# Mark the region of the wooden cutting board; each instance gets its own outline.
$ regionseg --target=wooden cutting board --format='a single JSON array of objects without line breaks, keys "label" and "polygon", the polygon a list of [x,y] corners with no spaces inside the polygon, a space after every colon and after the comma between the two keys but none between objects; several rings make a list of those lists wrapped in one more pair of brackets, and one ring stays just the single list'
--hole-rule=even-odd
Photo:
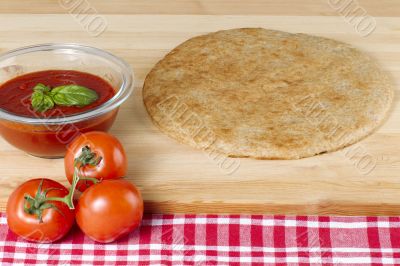
[{"label": "wooden cutting board", "polygon": [[[358,5],[366,11],[376,22],[376,29],[369,35],[364,37],[350,19],[353,13],[346,14],[329,5],[337,1],[302,1],[300,6],[296,0],[274,1],[174,1],[167,4],[162,1],[136,1],[121,0],[109,2],[90,1],[89,16],[97,15],[106,21],[106,29],[96,37],[86,30],[87,26],[78,11],[61,5],[64,1],[37,1],[34,6],[27,1],[0,1],[0,52],[26,45],[50,42],[78,42],[102,48],[126,59],[132,66],[135,72],[135,91],[131,98],[123,105],[112,131],[125,146],[129,157],[129,179],[141,188],[146,204],[146,212],[223,213],[335,214],[340,215],[400,215],[400,109],[398,96],[400,85],[400,17],[393,17],[400,12],[400,3],[396,0],[374,1],[358,1]],[[385,124],[374,134],[353,146],[337,152],[294,161],[261,161],[249,159],[229,159],[185,146],[164,135],[153,126],[144,108],[141,97],[141,88],[145,76],[155,63],[174,47],[189,38],[199,34],[233,27],[262,27],[293,32],[303,32],[337,39],[351,44],[375,57],[392,76],[396,87],[395,103]],[[34,177],[50,177],[67,184],[64,175],[63,160],[49,160],[32,157],[12,147],[0,139],[0,210],[4,210],[8,195],[21,182]]]}]

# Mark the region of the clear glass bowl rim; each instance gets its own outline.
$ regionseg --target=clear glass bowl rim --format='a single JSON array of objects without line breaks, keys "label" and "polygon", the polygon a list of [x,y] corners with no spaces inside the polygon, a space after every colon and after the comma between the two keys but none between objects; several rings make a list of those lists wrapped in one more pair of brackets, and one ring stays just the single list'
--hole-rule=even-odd
[{"label": "clear glass bowl rim", "polygon": [[109,100],[103,104],[91,110],[73,115],[62,117],[39,118],[22,116],[14,114],[4,110],[0,109],[0,119],[27,124],[38,125],[42,125],[46,124],[53,125],[58,125],[83,121],[106,113],[120,106],[131,94],[133,90],[133,78],[134,74],[129,64],[124,60],[108,52],[98,48],[75,43],[47,43],[23,47],[9,51],[0,55],[0,62],[15,56],[21,55],[34,52],[43,51],[63,50],[67,49],[72,50],[79,51],[98,56],[110,61],[117,65],[121,68],[122,82],[118,92]]}]

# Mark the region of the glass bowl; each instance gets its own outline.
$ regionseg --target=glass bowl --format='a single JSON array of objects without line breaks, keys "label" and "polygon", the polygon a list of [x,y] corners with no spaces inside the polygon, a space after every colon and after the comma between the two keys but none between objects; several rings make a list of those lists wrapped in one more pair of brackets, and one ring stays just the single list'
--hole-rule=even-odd
[{"label": "glass bowl", "polygon": [[103,50],[83,45],[68,44],[42,44],[20,48],[0,55],[0,84],[18,76],[32,72],[47,70],[74,70],[93,74],[109,82],[115,90],[115,94],[112,98],[101,105],[88,111],[72,115],[46,118],[20,116],[0,109],[0,133],[5,140],[15,147],[35,156],[47,158],[59,158],[64,156],[68,144],[79,134],[90,131],[106,131],[110,129],[117,115],[119,106],[129,97],[133,90],[133,73],[129,65],[123,60]]}]

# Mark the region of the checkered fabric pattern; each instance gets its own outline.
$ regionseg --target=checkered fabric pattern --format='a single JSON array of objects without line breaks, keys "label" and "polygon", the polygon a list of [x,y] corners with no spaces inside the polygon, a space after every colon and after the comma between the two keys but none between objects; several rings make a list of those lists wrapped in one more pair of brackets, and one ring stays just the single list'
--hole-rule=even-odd
[{"label": "checkered fabric pattern", "polygon": [[4,214],[0,214],[0,265],[198,265],[363,265],[400,265],[400,217],[327,217],[307,216],[215,215],[145,215],[141,228],[118,242],[110,244],[101,244],[95,243],[86,237],[76,228],[62,241],[51,244],[36,244],[23,241],[8,230]]}]

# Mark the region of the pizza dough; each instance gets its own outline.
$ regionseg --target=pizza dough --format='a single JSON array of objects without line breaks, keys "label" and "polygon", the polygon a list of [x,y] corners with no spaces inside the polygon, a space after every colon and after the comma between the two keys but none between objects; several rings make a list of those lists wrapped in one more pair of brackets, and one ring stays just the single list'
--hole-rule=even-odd
[{"label": "pizza dough", "polygon": [[157,63],[146,78],[143,90],[143,97],[146,108],[155,125],[162,131],[178,141],[200,149],[214,151],[232,157],[248,157],[260,159],[297,159],[337,150],[356,142],[368,135],[382,123],[390,107],[393,96],[392,82],[370,57],[347,44],[330,39],[303,34],[295,34],[258,28],[244,28],[221,31],[193,38],[178,46]]}]

